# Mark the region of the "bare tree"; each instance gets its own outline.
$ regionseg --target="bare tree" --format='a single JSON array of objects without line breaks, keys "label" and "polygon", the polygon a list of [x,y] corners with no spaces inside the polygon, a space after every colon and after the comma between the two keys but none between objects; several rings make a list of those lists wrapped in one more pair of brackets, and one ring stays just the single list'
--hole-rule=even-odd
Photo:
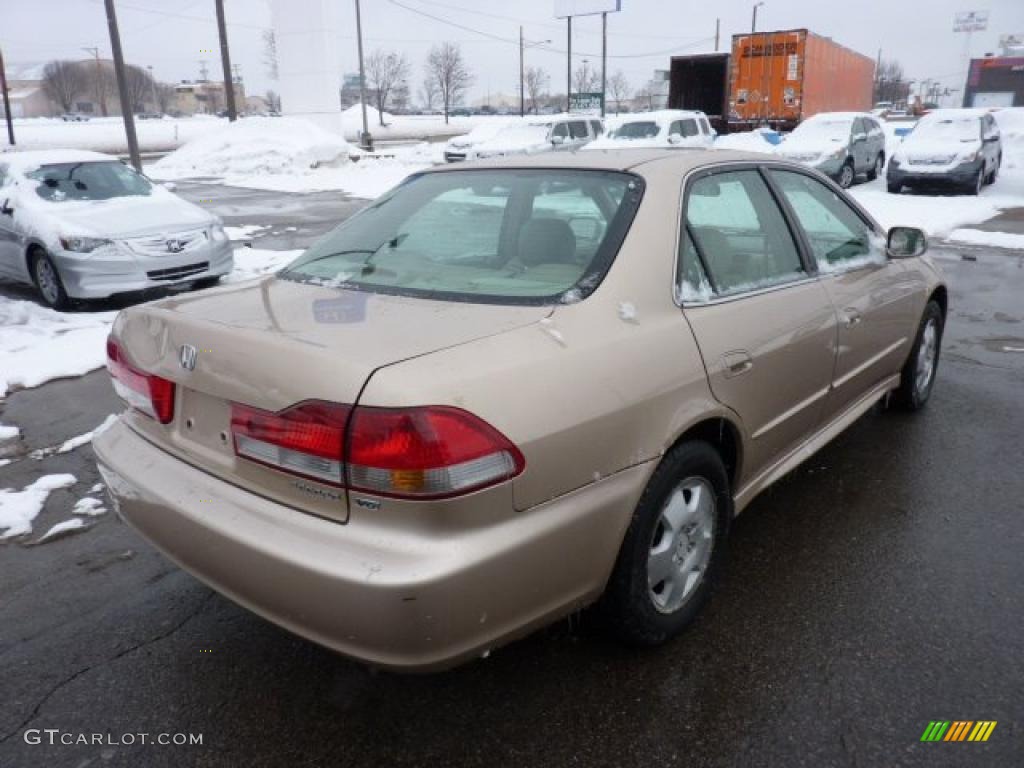
[{"label": "bare tree", "polygon": [[276,42],[276,37],[273,29],[266,29],[262,31],[263,55],[263,62],[267,77],[273,80],[279,80],[279,73]]},{"label": "bare tree", "polygon": [[87,77],[80,64],[74,62],[62,60],[56,60],[46,63],[43,72],[42,87],[48,98],[59,104],[64,112],[72,111],[75,97],[85,89],[87,84]]},{"label": "bare tree", "polygon": [[203,90],[206,98],[207,109],[209,114],[216,114],[221,111],[221,105],[223,102],[223,93],[221,90],[214,88],[208,88]]},{"label": "bare tree", "polygon": [[122,111],[128,109],[134,112],[144,110],[145,101],[153,96],[154,88],[154,81],[147,71],[135,65],[126,65],[125,74],[127,89],[130,101],[130,105],[122,105]]},{"label": "bare tree", "polygon": [[93,97],[100,107],[101,114],[106,117],[109,113],[108,104],[117,92],[117,83],[112,67],[94,61],[80,64],[86,74],[87,82],[87,90],[92,93]]},{"label": "bare tree", "polygon": [[597,69],[589,67],[588,63],[585,59],[573,74],[573,85],[575,93],[593,92],[598,90],[600,82],[600,74]]},{"label": "bare tree", "polygon": [[429,72],[424,78],[420,90],[420,97],[425,109],[429,111],[433,109],[438,96],[437,83]]},{"label": "bare tree", "polygon": [[176,100],[177,93],[175,87],[170,84],[157,82],[156,87],[156,94],[158,111],[165,114],[170,112],[176,105]]},{"label": "bare tree", "polygon": [[621,103],[629,98],[631,92],[629,83],[623,71],[618,69],[607,81],[607,90],[611,101],[614,105],[615,114],[618,114],[621,108]]},{"label": "bare tree", "polygon": [[280,96],[275,90],[267,90],[265,93],[265,98],[269,111],[280,111]]},{"label": "bare tree", "polygon": [[535,113],[537,112],[539,98],[548,87],[549,77],[547,73],[543,68],[531,66],[525,69],[524,80],[525,89],[530,104],[529,111]]},{"label": "bare tree", "polygon": [[897,103],[908,101],[910,90],[910,85],[905,79],[903,67],[898,61],[882,59],[875,73],[874,102],[887,101]]},{"label": "bare tree", "polygon": [[463,60],[460,48],[454,44],[446,42],[431,48],[427,58],[426,66],[428,77],[433,79],[444,110],[445,123],[448,122],[451,107],[459,102],[474,79]]},{"label": "bare tree", "polygon": [[654,106],[655,92],[649,83],[641,87],[635,94],[635,100],[640,104],[645,106],[649,110],[653,110]]},{"label": "bare tree", "polygon": [[367,87],[372,90],[376,103],[380,125],[385,126],[383,115],[385,108],[389,103],[393,90],[407,79],[409,72],[409,64],[404,54],[398,54],[377,49],[370,54],[366,61],[365,69],[366,73]]}]

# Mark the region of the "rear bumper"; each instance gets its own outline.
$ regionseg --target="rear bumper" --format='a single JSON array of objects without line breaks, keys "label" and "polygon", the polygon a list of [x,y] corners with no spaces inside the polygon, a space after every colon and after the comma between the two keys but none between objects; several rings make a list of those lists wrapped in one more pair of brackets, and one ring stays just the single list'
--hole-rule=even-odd
[{"label": "rear bumper", "polygon": [[68,296],[80,299],[103,299],[117,294],[171,287],[204,279],[226,275],[233,269],[233,249],[229,241],[219,241],[189,252],[156,258],[128,258],[104,259],[57,252],[52,255]]},{"label": "rear bumper", "polygon": [[312,516],[242,490],[170,456],[119,421],[93,441],[99,465],[117,513],[180,566],[242,606],[291,631],[344,654],[378,666],[415,670],[441,669],[470,658],[595,600],[603,591],[628,522],[651,469],[651,464],[636,466],[527,511],[508,515],[499,523],[462,531],[427,522],[415,530],[400,530],[366,510],[355,509],[347,525]]}]

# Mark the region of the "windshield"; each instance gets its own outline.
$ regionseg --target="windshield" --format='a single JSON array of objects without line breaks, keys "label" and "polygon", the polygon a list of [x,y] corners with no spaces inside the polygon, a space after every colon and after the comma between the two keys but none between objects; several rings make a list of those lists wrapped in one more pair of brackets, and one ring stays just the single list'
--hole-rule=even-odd
[{"label": "windshield", "polygon": [[916,138],[941,139],[964,142],[980,140],[980,121],[975,117],[963,117],[942,119],[923,120],[918,123],[912,134]]},{"label": "windshield", "polygon": [[805,140],[840,142],[847,142],[851,136],[852,120],[811,120],[801,124],[793,131],[792,136]]},{"label": "windshield", "polygon": [[614,138],[621,139],[640,139],[656,137],[659,131],[657,123],[652,121],[627,122],[613,132]]},{"label": "windshield", "polygon": [[642,179],[627,173],[591,170],[505,169],[432,173],[415,176],[325,236],[280,274],[283,278],[375,292],[451,300],[519,304],[541,304],[582,299],[599,284],[620,246],[642,195]]},{"label": "windshield", "polygon": [[27,174],[27,178],[40,181],[36,188],[37,195],[44,200],[59,202],[70,200],[102,200],[130,196],[146,196],[151,194],[152,186],[149,181],[129,167],[117,161],[66,163],[45,165]]}]

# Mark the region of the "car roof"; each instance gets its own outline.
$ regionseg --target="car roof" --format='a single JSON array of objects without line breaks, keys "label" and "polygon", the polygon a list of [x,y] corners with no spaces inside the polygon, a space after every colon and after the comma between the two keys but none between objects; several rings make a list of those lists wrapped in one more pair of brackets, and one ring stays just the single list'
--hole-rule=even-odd
[{"label": "car roof", "polygon": [[469,169],[544,169],[634,171],[645,176],[663,171],[683,174],[697,167],[718,163],[747,161],[760,162],[779,162],[777,157],[763,153],[697,148],[625,148],[621,149],[594,149],[583,152],[553,152],[495,158],[434,167],[423,172],[428,173],[443,173]]},{"label": "car roof", "polygon": [[668,109],[664,110],[655,110],[648,112],[631,114],[622,116],[621,123],[657,120],[669,120],[694,117],[706,117],[704,112],[696,110],[681,110]]},{"label": "car roof", "polygon": [[0,163],[15,171],[22,173],[27,173],[45,165],[67,163],[119,161],[117,157],[92,151],[67,149],[56,149],[54,150],[23,150],[0,153]]},{"label": "car roof", "polygon": [[935,109],[922,116],[920,120],[949,120],[973,118],[980,118],[987,114],[991,114],[988,109],[972,108],[947,108],[945,109]]}]

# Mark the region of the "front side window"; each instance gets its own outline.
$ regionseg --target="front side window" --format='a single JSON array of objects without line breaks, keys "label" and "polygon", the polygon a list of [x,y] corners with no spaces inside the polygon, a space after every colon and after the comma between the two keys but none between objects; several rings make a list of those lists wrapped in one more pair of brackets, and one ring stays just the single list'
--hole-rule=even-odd
[{"label": "front side window", "polygon": [[823,272],[830,272],[877,263],[885,263],[886,259],[884,242],[856,212],[832,190],[817,180],[803,174],[787,171],[771,170],[771,174],[794,213],[808,240],[819,270]]},{"label": "front side window", "polygon": [[36,182],[36,193],[40,198],[53,202],[76,200],[105,200],[114,198],[134,196],[149,196],[152,192],[152,186],[146,178],[122,163],[115,161],[87,162],[51,164],[43,166],[26,174],[27,178]]},{"label": "front side window", "polygon": [[615,130],[613,134],[616,139],[639,139],[654,138],[658,133],[658,124],[653,121],[638,121],[625,123]]},{"label": "front side window", "polygon": [[698,135],[698,129],[696,121],[691,118],[689,118],[679,121],[682,137],[692,137]]},{"label": "front side window", "polygon": [[564,123],[558,123],[554,128],[551,134],[552,138],[557,137],[561,137],[566,140],[569,136],[569,131],[567,125]]},{"label": "front side window", "polygon": [[[806,276],[797,248],[783,216],[760,174],[755,169],[720,173],[700,178],[692,184],[687,200],[686,226],[707,272],[707,277],[716,296],[727,296],[790,282]],[[693,274],[683,253],[682,275]]]},{"label": "front side window", "polygon": [[699,121],[701,132],[705,135],[710,135],[710,128],[708,123],[706,119],[702,118]]},{"label": "front side window", "polygon": [[642,196],[643,183],[638,177],[622,172],[536,169],[442,172],[413,177],[324,237],[280,274],[283,278],[371,292],[450,300],[513,304],[542,304],[586,297],[601,280],[617,252]]},{"label": "front side window", "polygon": [[576,139],[584,139],[588,138],[587,126],[585,121],[574,121],[569,124],[571,138]]}]

